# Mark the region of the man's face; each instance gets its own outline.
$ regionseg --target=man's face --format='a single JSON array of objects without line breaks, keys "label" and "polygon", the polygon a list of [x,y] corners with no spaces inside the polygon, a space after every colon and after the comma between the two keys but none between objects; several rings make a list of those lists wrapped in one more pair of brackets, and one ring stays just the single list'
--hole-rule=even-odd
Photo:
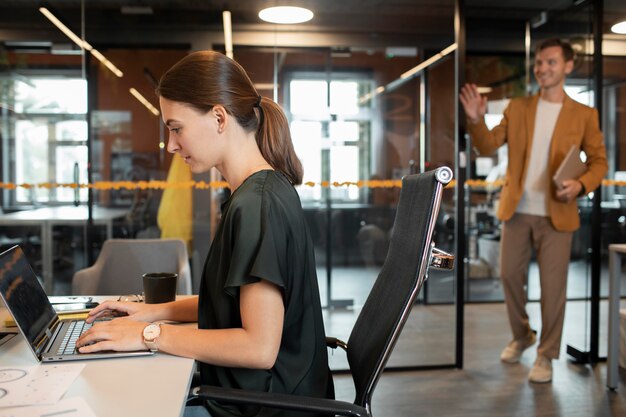
[{"label": "man's face", "polygon": [[573,69],[573,61],[571,60],[566,62],[564,58],[562,48],[558,46],[552,46],[544,49],[538,52],[535,57],[534,72],[535,77],[541,89],[550,89],[556,87],[562,88],[566,77]]}]

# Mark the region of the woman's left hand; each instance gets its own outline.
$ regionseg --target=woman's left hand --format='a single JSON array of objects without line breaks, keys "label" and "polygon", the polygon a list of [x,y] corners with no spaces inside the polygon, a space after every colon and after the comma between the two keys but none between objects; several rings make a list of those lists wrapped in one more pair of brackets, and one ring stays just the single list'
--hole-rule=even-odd
[{"label": "woman's left hand", "polygon": [[78,350],[81,353],[90,353],[102,351],[131,351],[146,350],[147,348],[143,340],[143,329],[150,323],[139,322],[125,318],[117,318],[112,320],[95,322],[92,327],[81,335],[77,342]]}]

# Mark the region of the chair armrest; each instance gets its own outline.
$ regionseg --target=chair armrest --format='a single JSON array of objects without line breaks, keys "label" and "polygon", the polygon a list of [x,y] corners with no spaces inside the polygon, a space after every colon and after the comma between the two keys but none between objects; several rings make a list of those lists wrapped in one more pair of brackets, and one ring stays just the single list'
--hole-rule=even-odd
[{"label": "chair armrest", "polygon": [[347,351],[347,344],[343,341],[334,337],[326,337],[326,344],[328,348],[336,349],[340,347],[345,351]]},{"label": "chair armrest", "polygon": [[285,394],[273,393],[226,388],[213,386],[200,386],[192,389],[192,395],[203,400],[212,400],[233,405],[255,405],[272,408],[287,410],[319,413],[334,416],[332,415],[363,417],[368,417],[367,410],[352,403],[328,399]]}]

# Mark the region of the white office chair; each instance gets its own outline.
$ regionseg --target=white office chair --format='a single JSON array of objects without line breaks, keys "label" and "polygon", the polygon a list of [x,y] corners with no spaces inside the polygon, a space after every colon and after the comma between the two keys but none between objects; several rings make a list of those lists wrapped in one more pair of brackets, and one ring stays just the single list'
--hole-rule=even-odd
[{"label": "white office chair", "polygon": [[101,251],[93,266],[78,271],[73,275],[72,286],[72,294],[77,295],[112,295],[141,294],[143,290],[142,274],[149,272],[178,272],[177,294],[191,294],[191,275],[187,251],[184,241],[180,239],[110,239],[105,241]]}]

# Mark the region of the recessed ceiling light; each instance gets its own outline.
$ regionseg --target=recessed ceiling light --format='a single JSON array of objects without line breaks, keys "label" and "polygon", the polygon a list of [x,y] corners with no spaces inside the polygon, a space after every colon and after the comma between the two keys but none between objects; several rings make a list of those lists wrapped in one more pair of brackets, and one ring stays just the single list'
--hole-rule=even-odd
[{"label": "recessed ceiling light", "polygon": [[611,27],[612,32],[619,34],[626,34],[626,21],[622,21],[622,22],[617,23]]},{"label": "recessed ceiling light", "polygon": [[281,24],[293,24],[302,23],[311,20],[314,15],[312,11],[306,8],[289,6],[281,6],[277,7],[272,7],[261,10],[258,14],[259,18],[267,22]]}]

